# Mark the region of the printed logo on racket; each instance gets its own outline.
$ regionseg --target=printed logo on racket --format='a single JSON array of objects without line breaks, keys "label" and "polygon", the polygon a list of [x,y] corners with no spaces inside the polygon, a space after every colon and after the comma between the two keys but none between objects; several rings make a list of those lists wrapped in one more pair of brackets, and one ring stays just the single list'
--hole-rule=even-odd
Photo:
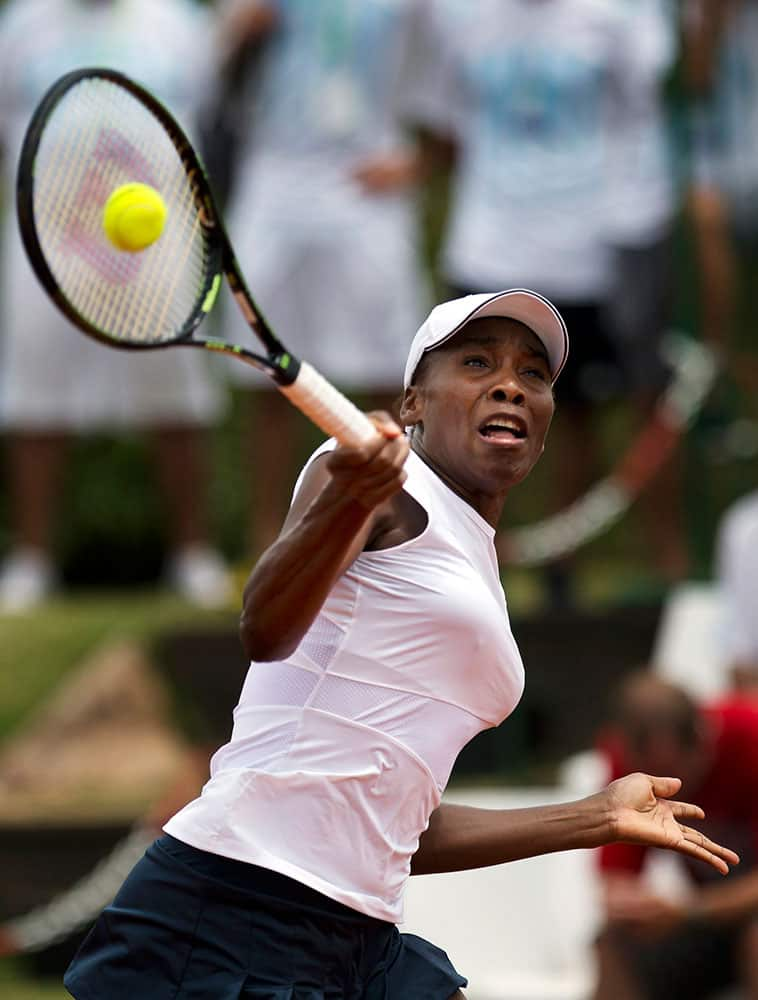
[{"label": "printed logo on racket", "polygon": [[122,135],[110,128],[103,128],[99,134],[92,153],[92,161],[89,165],[74,198],[75,211],[70,214],[70,220],[62,238],[65,251],[75,253],[110,283],[118,285],[126,284],[136,279],[143,261],[135,255],[126,255],[114,250],[105,238],[100,223],[100,214],[77,210],[93,204],[104,206],[108,198],[121,181],[114,183],[114,166],[123,178],[155,186],[155,177],[146,158]]}]

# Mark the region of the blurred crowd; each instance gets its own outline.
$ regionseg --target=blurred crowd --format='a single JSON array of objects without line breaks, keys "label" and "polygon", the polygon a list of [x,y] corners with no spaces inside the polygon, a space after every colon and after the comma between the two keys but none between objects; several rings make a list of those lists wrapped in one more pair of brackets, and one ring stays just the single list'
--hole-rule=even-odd
[{"label": "blurred crowd", "polygon": [[[37,286],[22,249],[13,209],[13,176],[25,126],[46,88],[68,68],[100,64],[125,70],[161,98],[202,146],[247,283],[281,340],[368,408],[391,410],[411,336],[435,299],[512,287],[532,287],[553,300],[568,322],[572,356],[557,385],[556,462],[551,467],[546,509],[560,512],[581,496],[599,474],[606,404],[622,401],[632,430],[644,427],[672,373],[663,345],[681,298],[694,302],[693,335],[711,346],[723,366],[748,382],[756,376],[749,331],[735,329],[744,313],[741,262],[758,244],[758,3],[754,0],[269,0],[129,0],[8,0],[0,6],[0,136],[4,151],[0,319],[0,421],[8,503],[7,544],[0,573],[0,614],[33,608],[60,585],[55,525],[70,442],[86,434],[146,433],[166,514],[165,582],[199,606],[226,605],[234,589],[208,519],[209,433],[223,420],[231,393],[243,399],[241,467],[266,471],[250,476],[245,551],[251,560],[276,536],[309,432],[304,420],[263,377],[244,366],[190,352],[122,355],[89,342],[62,320]],[[639,512],[650,565],[666,584],[686,579],[692,567],[683,511],[682,459],[675,453],[642,496]],[[570,603],[574,566],[568,556],[547,568],[544,583],[554,604]],[[696,271],[683,291],[675,237],[684,220]],[[247,340],[244,322],[229,298],[216,321],[230,340]],[[437,235],[430,251],[429,212]]]}]

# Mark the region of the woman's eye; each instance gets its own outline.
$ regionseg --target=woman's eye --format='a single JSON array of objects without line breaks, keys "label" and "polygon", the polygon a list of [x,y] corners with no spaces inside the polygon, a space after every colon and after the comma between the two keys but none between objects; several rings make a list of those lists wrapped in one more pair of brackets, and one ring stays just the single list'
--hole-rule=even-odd
[{"label": "woman's eye", "polygon": [[529,368],[524,371],[524,374],[529,377],[537,379],[543,382],[548,382],[549,380],[547,374],[543,370],[536,368]]},{"label": "woman's eye", "polygon": [[487,365],[487,360],[479,356],[472,356],[464,359],[464,365],[476,367],[483,367]]}]

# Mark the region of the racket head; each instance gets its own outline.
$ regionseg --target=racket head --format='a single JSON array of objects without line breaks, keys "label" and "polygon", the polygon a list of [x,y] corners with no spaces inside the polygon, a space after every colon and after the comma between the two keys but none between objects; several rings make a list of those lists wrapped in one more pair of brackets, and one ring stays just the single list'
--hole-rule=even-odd
[{"label": "racket head", "polygon": [[[205,172],[187,136],[165,107],[143,88],[119,72],[105,68],[81,68],[63,76],[47,91],[29,123],[20,155],[17,177],[17,208],[20,230],[27,254],[38,279],[62,312],[84,332],[107,344],[127,349],[142,349],[186,342],[213,304],[220,286],[228,244]],[[168,207],[165,228],[157,241],[137,254],[120,251],[110,243],[103,228],[103,211],[108,197],[118,186],[137,181],[156,189]]]},{"label": "racket head", "polygon": [[[209,182],[189,139],[167,109],[146,90],[120,72],[105,68],[85,68],[63,75],[46,93],[31,119],[24,139],[17,175],[17,212],[24,245],[37,277],[62,312],[85,333],[111,346],[129,349],[161,348],[177,343],[232,354],[268,374],[291,399],[327,433],[357,444],[377,434],[370,421],[314,370],[289,353],[276,338],[248,291],[215,204]],[[166,225],[158,241],[138,253],[129,254],[112,247],[103,228],[104,208],[112,192],[131,182],[147,184],[159,193],[168,207]],[[192,333],[214,304],[224,273],[243,316],[266,348],[266,357],[216,338],[194,338]]]}]

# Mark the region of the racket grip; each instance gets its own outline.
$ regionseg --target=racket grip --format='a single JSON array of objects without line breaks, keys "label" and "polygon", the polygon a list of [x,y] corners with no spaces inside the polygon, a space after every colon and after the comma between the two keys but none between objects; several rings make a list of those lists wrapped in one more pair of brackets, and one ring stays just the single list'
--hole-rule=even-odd
[{"label": "racket grip", "polygon": [[360,445],[374,438],[379,433],[370,419],[307,362],[301,362],[299,373],[294,382],[286,386],[278,386],[281,392],[310,419],[328,435],[336,438],[341,444],[352,445]]}]

